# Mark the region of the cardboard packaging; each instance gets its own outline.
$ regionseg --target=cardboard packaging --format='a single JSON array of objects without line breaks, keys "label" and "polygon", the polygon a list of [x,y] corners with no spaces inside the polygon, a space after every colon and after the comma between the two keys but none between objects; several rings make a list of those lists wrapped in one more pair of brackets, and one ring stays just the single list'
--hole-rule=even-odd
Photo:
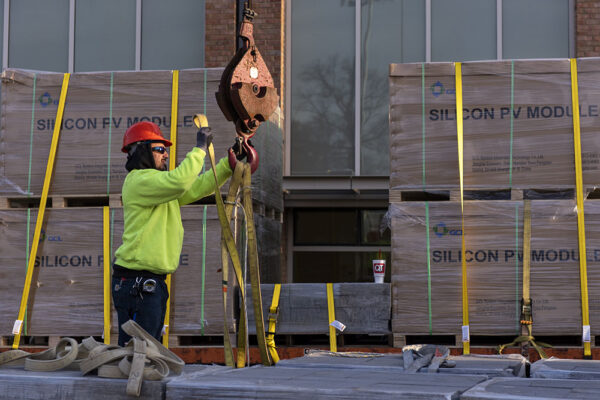
[{"label": "cardboard packaging", "polygon": [[[71,73],[50,193],[58,195],[94,194],[98,195],[119,194],[127,172],[125,168],[126,156],[121,150],[123,136],[127,128],[138,121],[151,121],[158,124],[166,138],[171,139],[172,71],[121,71],[117,72]],[[14,69],[6,69],[2,75],[2,115],[0,129],[0,196],[40,196],[42,190],[64,74]],[[235,129],[233,124],[225,119],[216,102],[215,95],[223,69],[190,69],[179,72],[176,150],[171,147],[170,156],[175,152],[178,164],[196,144],[196,129],[192,116],[197,113],[206,114],[214,135],[215,154],[218,159],[226,156],[226,151],[234,143]],[[253,176],[253,195],[255,200],[278,211],[283,211],[282,188],[282,120],[279,110],[271,116],[271,120],[263,123],[252,140],[260,155],[260,167]],[[205,169],[210,169],[210,162],[206,156]]]},{"label": "cardboard packaging", "polygon": [[[392,331],[399,335],[444,334],[460,335],[462,322],[461,202],[402,202],[390,204],[392,235]],[[470,335],[515,335],[519,332],[520,302],[522,296],[523,250],[523,201],[470,201],[464,203],[464,216],[470,327]],[[576,202],[567,200],[540,201],[531,202],[531,297],[533,301],[533,335],[582,335],[580,272]],[[587,277],[588,281],[591,331],[593,335],[600,332],[600,250],[597,244],[600,237],[600,202],[586,201],[585,208]]]},{"label": "cardboard packaging", "polygon": [[[81,208],[47,209],[46,221],[41,235],[32,283],[26,321],[26,335],[101,336],[103,331],[103,208]],[[182,207],[181,212],[185,233],[179,268],[172,277],[170,334],[175,335],[222,335],[224,323],[222,297],[221,247],[221,231],[215,205]],[[0,322],[0,335],[11,335],[13,322],[18,315],[31,243],[37,215],[37,209],[0,210],[0,313],[5,317]],[[265,268],[273,269],[269,262],[279,263],[279,242],[262,240],[264,229],[258,227],[259,257]],[[110,209],[111,247],[112,256],[121,243],[123,224],[122,209]],[[233,293],[231,289],[227,318],[230,330],[234,330]],[[117,317],[113,311],[111,331],[116,332]],[[206,238],[202,234],[204,221],[206,225]],[[271,224],[269,232],[278,227]],[[230,286],[236,286],[232,280]]]},{"label": "cardboard packaging", "polygon": [[[548,189],[571,188],[575,186],[573,131],[573,114],[570,63],[568,59],[462,62],[464,153],[464,189]],[[390,157],[391,163],[390,190],[456,189],[459,184],[459,173],[456,116],[455,63],[415,63],[411,64],[390,64]],[[595,187],[600,181],[600,86],[597,82],[600,77],[600,58],[577,59],[578,90],[581,122],[583,185]]]}]

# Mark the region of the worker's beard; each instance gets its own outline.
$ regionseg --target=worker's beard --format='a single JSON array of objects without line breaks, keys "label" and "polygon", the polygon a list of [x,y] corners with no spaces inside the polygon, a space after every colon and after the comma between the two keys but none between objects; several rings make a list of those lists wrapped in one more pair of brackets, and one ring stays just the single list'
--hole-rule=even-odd
[{"label": "worker's beard", "polygon": [[165,161],[162,167],[163,168],[157,168],[159,167],[155,168],[161,171],[168,171],[168,165]]}]

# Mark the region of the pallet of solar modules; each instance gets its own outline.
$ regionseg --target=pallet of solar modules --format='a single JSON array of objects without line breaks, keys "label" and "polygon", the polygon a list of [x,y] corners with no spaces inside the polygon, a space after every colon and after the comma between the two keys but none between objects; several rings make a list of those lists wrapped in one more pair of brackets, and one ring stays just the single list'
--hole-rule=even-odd
[{"label": "pallet of solar modules", "polygon": [[[462,63],[462,77],[464,190],[507,191],[501,199],[519,199],[510,190],[525,189],[560,191],[575,188],[574,133],[570,62],[567,58],[550,60],[529,60],[470,62]],[[448,191],[454,191],[454,199],[459,199],[460,178],[456,113],[457,95],[455,80],[456,63],[416,63],[412,64],[390,64],[390,201],[403,201],[418,192],[449,196]],[[600,142],[596,138],[600,132],[600,87],[597,83],[600,78],[600,59],[577,59],[578,88],[581,122],[583,186],[592,187],[600,185]]]},{"label": "pallet of solar modules", "polygon": [[[86,207],[82,208],[48,209],[36,257],[26,319],[26,336],[101,336],[103,331],[103,208]],[[185,206],[181,210],[185,232],[183,246],[177,271],[172,276],[170,328],[173,335],[223,335],[223,316],[221,282],[220,228],[215,205],[202,206]],[[11,335],[12,325],[18,314],[29,254],[37,213],[34,209],[0,210],[0,269],[2,277],[0,281],[0,314],[6,317],[0,320],[0,335]],[[111,259],[121,242],[123,219],[121,209],[111,209],[109,215]],[[233,331],[235,323],[231,305],[227,312],[230,329]],[[112,314],[112,330],[116,333],[116,315]],[[206,235],[202,235],[205,226]]]},{"label": "pallet of solar modules", "polygon": [[[391,306],[390,301],[390,285],[386,283],[333,283],[333,295],[335,319],[345,326],[343,334],[386,335],[390,333],[389,327]],[[281,285],[276,331],[277,335],[329,334],[329,320],[327,288],[325,283],[294,283]],[[264,320],[268,325],[269,309],[273,298],[274,284],[261,284],[261,289]],[[250,334],[255,334],[256,330],[254,316],[251,287],[247,285],[248,298],[247,302],[248,322],[248,327]]]},{"label": "pallet of solar modules", "polygon": [[[392,233],[392,330],[395,336],[460,335],[463,323],[462,282],[462,234],[465,241],[464,259],[466,264],[469,320],[471,337],[479,335],[502,335],[510,337],[520,332],[520,301],[522,296],[524,203],[520,201],[472,201],[464,203],[464,231],[460,202],[411,202],[391,203],[389,209]],[[533,305],[533,335],[538,336],[577,336],[580,341],[582,321],[577,212],[575,200],[545,201],[531,201],[530,272],[530,288]],[[593,322],[600,320],[600,248],[597,244],[600,240],[600,202],[588,200],[585,204],[586,253],[591,327],[592,336],[600,334],[600,325]]]},{"label": "pallet of solar modules", "polygon": [[[50,194],[59,194],[119,194],[127,172],[125,168],[126,156],[121,151],[123,135],[128,127],[139,121],[152,121],[158,125],[166,138],[171,138],[173,71],[120,71],[116,72],[71,73],[68,89]],[[40,197],[42,190],[64,74],[14,69],[7,69],[2,74],[2,101],[0,131],[0,196]],[[179,164],[195,144],[195,127],[192,116],[198,112],[206,114],[213,129],[216,158],[225,157],[227,149],[234,143],[235,129],[232,123],[226,120],[216,103],[215,96],[223,69],[192,69],[179,71],[176,146],[171,148]],[[282,141],[280,112],[276,111],[269,121],[262,124],[252,141],[260,155],[260,167],[253,177],[253,199],[269,208],[282,212]],[[205,164],[207,169],[211,166],[207,156]],[[221,193],[228,191],[226,185]]]}]

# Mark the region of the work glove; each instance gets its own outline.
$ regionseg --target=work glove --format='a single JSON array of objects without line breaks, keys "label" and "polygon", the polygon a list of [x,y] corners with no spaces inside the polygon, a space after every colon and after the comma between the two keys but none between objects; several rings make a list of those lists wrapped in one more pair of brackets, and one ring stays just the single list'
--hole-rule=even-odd
[{"label": "work glove", "polygon": [[212,142],[213,135],[212,135],[210,127],[201,127],[197,132],[197,138],[196,147],[202,149],[206,152],[208,147]]},{"label": "work glove", "polygon": [[238,137],[235,142],[233,146],[228,149],[228,157],[229,165],[233,171],[238,161],[246,160],[250,164],[251,168],[251,173],[254,173],[258,167],[258,154],[256,150],[249,139],[245,141]]}]

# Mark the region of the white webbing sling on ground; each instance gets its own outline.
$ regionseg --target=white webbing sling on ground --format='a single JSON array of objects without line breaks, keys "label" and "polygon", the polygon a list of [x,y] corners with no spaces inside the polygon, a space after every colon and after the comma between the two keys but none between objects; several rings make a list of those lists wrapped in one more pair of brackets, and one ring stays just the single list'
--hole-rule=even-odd
[{"label": "white webbing sling on ground", "polygon": [[0,354],[0,365],[13,365],[24,362],[24,369],[32,371],[55,371],[65,369],[79,369],[84,375],[96,370],[99,377],[128,379],[126,394],[139,397],[143,380],[161,380],[171,373],[180,374],[184,365],[184,361],[165,347],[136,323],[131,320],[122,325],[122,329],[133,338],[124,347],[102,344],[91,337],[84,339],[80,345],[73,338],[64,338],[60,340],[56,347],[34,354],[19,350],[10,350]]}]

